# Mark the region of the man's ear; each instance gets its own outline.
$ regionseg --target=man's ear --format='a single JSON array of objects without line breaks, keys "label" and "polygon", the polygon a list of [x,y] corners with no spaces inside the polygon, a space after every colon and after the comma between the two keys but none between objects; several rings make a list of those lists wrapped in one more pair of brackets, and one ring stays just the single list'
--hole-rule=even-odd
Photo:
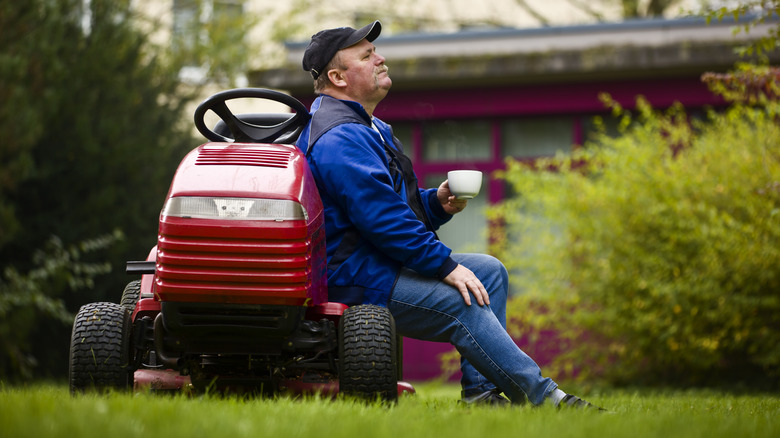
[{"label": "man's ear", "polygon": [[340,70],[336,69],[330,69],[327,73],[329,79],[333,85],[339,88],[343,88],[347,86],[347,83],[343,74]]}]

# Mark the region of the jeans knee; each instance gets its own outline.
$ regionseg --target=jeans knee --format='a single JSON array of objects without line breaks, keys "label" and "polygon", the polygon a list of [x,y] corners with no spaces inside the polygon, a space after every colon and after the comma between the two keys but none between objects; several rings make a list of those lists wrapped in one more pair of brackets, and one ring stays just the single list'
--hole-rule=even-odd
[{"label": "jeans knee", "polygon": [[498,259],[493,256],[488,255],[489,260],[492,265],[492,269],[499,273],[504,282],[508,282],[508,272],[504,264]]},{"label": "jeans knee", "polygon": [[498,289],[505,295],[508,293],[509,279],[507,270],[504,264],[498,259],[492,256],[487,255],[486,264],[488,267],[489,272],[496,276],[497,281],[499,286]]},{"label": "jeans knee", "polygon": [[506,294],[508,290],[509,282],[507,269],[501,261],[493,256],[485,254],[458,254],[452,256],[455,260],[473,271],[487,287],[490,283],[496,291],[500,291]]}]

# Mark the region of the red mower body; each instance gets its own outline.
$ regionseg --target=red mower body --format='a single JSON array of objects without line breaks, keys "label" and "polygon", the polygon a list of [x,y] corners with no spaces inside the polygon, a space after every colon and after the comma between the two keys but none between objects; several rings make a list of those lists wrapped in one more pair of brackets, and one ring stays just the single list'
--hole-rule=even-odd
[{"label": "red mower body", "polygon": [[[288,145],[207,143],[192,151],[182,162],[172,183],[166,202],[167,207],[174,197],[213,201],[214,217],[178,215],[169,215],[166,207],[161,214],[156,259],[155,293],[161,301],[291,305],[296,306],[317,305],[327,301],[325,240],[322,203],[305,159],[296,147]],[[265,219],[241,217],[242,212],[226,210],[269,201],[286,201],[303,210],[300,219],[273,218],[274,212],[268,212]],[[225,206],[225,200],[232,200],[233,206]]]},{"label": "red mower body", "polygon": [[[203,102],[196,112],[195,125],[211,141],[192,150],[179,165],[161,211],[157,243],[144,262],[128,262],[127,272],[142,277],[127,284],[120,303],[93,303],[83,306],[77,314],[71,339],[70,384],[73,391],[89,388],[146,388],[166,390],[191,386],[196,390],[216,390],[273,393],[280,391],[342,393],[368,398],[396,399],[398,394],[415,390],[401,381],[401,345],[388,309],[369,305],[349,307],[327,300],[326,253],[323,205],[305,157],[292,143],[308,120],[307,108],[287,95],[263,89],[239,89],[222,92]],[[296,113],[277,115],[246,115],[250,123],[226,110],[224,100],[249,97],[270,99],[289,105]],[[234,141],[203,126],[204,110],[218,111],[235,138],[243,137],[248,141]]]}]

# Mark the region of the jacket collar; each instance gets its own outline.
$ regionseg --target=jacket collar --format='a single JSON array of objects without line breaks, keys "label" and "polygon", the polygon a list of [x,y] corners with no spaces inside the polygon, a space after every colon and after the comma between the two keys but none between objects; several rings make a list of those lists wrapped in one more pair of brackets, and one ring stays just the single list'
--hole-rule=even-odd
[{"label": "jacket collar", "polygon": [[365,110],[362,105],[357,102],[337,99],[322,93],[315,101],[313,108],[313,112],[310,129],[308,150],[311,150],[311,146],[324,134],[336,126],[346,123],[356,123],[371,127],[371,118]]}]

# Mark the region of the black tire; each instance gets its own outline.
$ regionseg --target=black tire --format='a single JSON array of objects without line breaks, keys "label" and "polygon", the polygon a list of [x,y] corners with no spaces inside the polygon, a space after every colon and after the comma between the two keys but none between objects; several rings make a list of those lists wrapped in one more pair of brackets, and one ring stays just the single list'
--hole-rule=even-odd
[{"label": "black tire", "polygon": [[93,389],[98,391],[115,390],[123,390],[129,388],[132,382],[130,334],[132,333],[130,314],[124,306],[115,303],[99,302],[82,306],[74,321],[70,351],[69,374],[70,391],[75,392]]},{"label": "black tire", "polygon": [[394,320],[388,309],[373,305],[359,305],[348,308],[342,316],[339,326],[339,390],[342,395],[371,401],[378,399],[394,402],[398,399],[397,384],[398,379],[396,330]]},{"label": "black tire", "polygon": [[132,314],[139,299],[140,298],[141,280],[133,280],[127,284],[123,292],[121,299],[120,304],[128,310]]}]

